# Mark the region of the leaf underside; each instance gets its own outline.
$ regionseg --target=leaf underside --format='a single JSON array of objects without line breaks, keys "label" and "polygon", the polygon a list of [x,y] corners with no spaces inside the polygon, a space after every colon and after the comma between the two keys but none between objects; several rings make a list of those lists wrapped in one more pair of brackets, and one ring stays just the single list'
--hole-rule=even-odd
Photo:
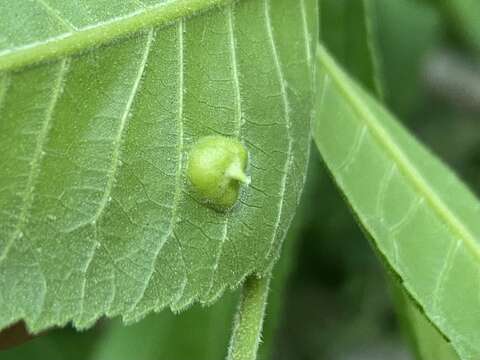
[{"label": "leaf underside", "polygon": [[[164,4],[177,18],[167,16],[162,24],[162,1],[37,0],[0,5],[1,23],[6,19],[9,30],[0,43],[0,81],[0,329],[22,318],[33,332],[72,321],[77,328],[86,328],[101,316],[121,315],[130,322],[168,306],[177,311],[196,301],[207,303],[214,301],[226,287],[235,287],[247,274],[268,272],[277,255],[297,204],[304,181],[308,152],[316,33],[316,0],[245,0],[214,7],[203,13],[188,13],[189,9],[201,10],[201,0],[169,1]],[[191,192],[184,173],[190,147],[201,137],[214,134],[238,137],[249,150],[249,172],[252,182],[229,213],[219,213],[201,204]],[[71,50],[69,36],[99,28],[121,27],[117,21],[142,16],[154,8],[159,17],[155,27],[137,25],[136,31],[100,47]],[[27,52],[28,68],[10,62],[16,51]],[[50,62],[35,64],[46,56],[51,56]],[[171,10],[178,3],[178,13]],[[207,6],[216,1],[203,1]]]},{"label": "leaf underside", "polygon": [[342,72],[325,50],[318,51],[318,74],[319,90],[313,136],[327,166],[380,253],[401,281],[405,288],[427,316],[452,344],[463,360],[472,360],[480,358],[480,203],[453,173],[396,122],[393,117]]},{"label": "leaf underside", "polygon": [[452,347],[430,322],[426,319],[425,315],[421,312],[399,285],[400,284],[394,284],[399,287],[395,291],[395,295],[407,334],[410,338],[410,342],[418,360],[419,359],[461,360]]}]

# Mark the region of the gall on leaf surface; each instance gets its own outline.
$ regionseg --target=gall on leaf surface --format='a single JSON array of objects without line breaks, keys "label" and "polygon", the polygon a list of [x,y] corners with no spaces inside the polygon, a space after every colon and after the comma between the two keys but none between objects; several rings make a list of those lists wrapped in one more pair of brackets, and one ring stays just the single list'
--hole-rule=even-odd
[{"label": "gall on leaf surface", "polygon": [[[72,321],[77,328],[90,327],[99,317],[120,315],[127,321],[136,321],[149,312],[169,307],[179,311],[195,301],[212,302],[227,288],[237,286],[248,274],[268,272],[278,255],[283,239],[294,214],[304,182],[309,146],[315,48],[318,34],[316,1],[260,0],[108,1],[3,2],[0,6],[0,146],[1,153],[0,198],[0,329],[22,319],[33,332]],[[188,152],[201,137],[220,135],[239,139],[248,151],[251,182],[230,212],[220,213],[197,201],[189,190],[186,175]]]}]

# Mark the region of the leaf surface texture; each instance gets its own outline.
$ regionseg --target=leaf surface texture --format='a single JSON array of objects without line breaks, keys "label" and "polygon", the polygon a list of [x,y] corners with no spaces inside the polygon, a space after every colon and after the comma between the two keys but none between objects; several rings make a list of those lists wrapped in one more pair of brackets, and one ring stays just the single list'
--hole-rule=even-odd
[{"label": "leaf surface texture", "polygon": [[343,72],[322,47],[318,53],[320,90],[318,94],[316,118],[313,133],[318,148],[337,183],[386,262],[399,278],[407,291],[420,306],[426,315],[452,344],[462,359],[477,359],[480,354],[480,275],[479,271],[480,255],[480,205],[477,199],[453,173],[411,135],[385,110]]},{"label": "leaf surface texture", "polygon": [[[122,315],[126,321],[135,321],[151,311],[158,311],[167,306],[179,311],[195,301],[212,302],[228,287],[235,287],[246,275],[270,270],[295,211],[303,185],[309,145],[309,126],[312,102],[315,45],[317,40],[316,1],[262,0],[224,1],[80,1],[40,0],[1,4],[0,57],[0,162],[0,329],[22,318],[33,332],[72,321],[80,329],[88,326],[101,316]],[[240,138],[249,151],[249,173],[252,180],[231,212],[219,213],[201,204],[190,188],[185,173],[189,150],[200,137],[217,134]],[[72,47],[72,37],[80,42]]]}]

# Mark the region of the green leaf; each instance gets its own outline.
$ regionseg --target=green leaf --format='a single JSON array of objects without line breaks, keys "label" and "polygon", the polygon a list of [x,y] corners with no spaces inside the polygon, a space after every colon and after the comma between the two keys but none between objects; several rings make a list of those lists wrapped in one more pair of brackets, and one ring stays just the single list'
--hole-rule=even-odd
[{"label": "green leaf", "polygon": [[[450,345],[438,332],[413,303],[411,299],[406,295],[401,287],[393,276],[388,276],[387,278],[396,303],[396,310],[404,329],[417,356],[417,360],[426,359],[453,359],[458,360],[457,356]],[[422,13],[418,3],[407,4],[400,1],[386,3],[381,1],[375,1],[381,14],[376,21],[377,27],[367,35],[373,39],[387,38],[393,34],[397,34],[400,28],[397,23],[407,20],[412,26],[416,21],[424,26],[428,24],[429,16],[417,16],[419,19],[412,19],[408,6],[412,6],[417,12]],[[404,64],[412,61],[420,62],[419,58],[412,59],[413,51],[400,51],[396,48],[403,43],[396,42],[391,44],[387,41],[383,41],[383,46],[395,48],[396,61],[403,57]],[[404,73],[398,76],[404,76],[403,84],[408,82],[404,79],[410,80],[407,85],[414,89],[417,82],[413,81],[419,75],[408,66],[402,72],[410,70],[410,78]],[[372,79],[377,78],[378,66],[372,61],[372,67],[374,71],[371,75]],[[376,58],[376,47],[369,46],[371,60]],[[398,73],[399,69],[394,66],[388,68],[389,70],[386,74]],[[389,88],[389,93],[401,97],[406,96],[400,91],[393,91]],[[392,60],[391,54],[383,49],[385,58]],[[398,83],[389,82],[390,87],[399,87]],[[392,32],[387,31],[393,26],[397,29]],[[415,91],[409,91],[410,96],[415,96]],[[400,39],[407,39],[404,33]],[[401,30],[405,32],[409,32],[406,28]],[[413,41],[409,39],[409,47]],[[372,10],[372,5],[366,9]],[[418,43],[419,37],[414,39]]]},{"label": "green leaf", "polygon": [[[171,359],[187,359],[195,353],[195,360],[202,360],[221,359],[225,357],[227,350],[232,321],[239,296],[238,292],[226,294],[214,304],[208,307],[194,306],[186,311],[179,314],[165,312],[150,315],[136,324],[129,326],[124,326],[121,322],[116,320],[109,322],[105,335],[101,338],[91,359],[96,360],[113,359],[117,360],[137,358],[144,360]],[[295,252],[293,248],[299,231],[300,224],[298,216],[305,211],[301,204],[300,208],[288,232],[282,251],[282,256],[274,267],[270,292],[261,344],[259,351],[258,358],[267,360],[271,358],[275,334],[281,317],[282,297]]]},{"label": "green leaf", "polygon": [[405,292],[397,281],[391,277],[392,290],[394,293],[395,300],[402,324],[406,331],[412,346],[415,351],[416,357],[419,360],[439,359],[444,360],[460,360],[452,346],[427,319]]},{"label": "green leaf", "polygon": [[[309,119],[312,108],[314,57],[316,40],[316,0],[245,0],[236,2],[205,0],[151,1],[46,0],[1,4],[0,92],[0,149],[1,153],[0,206],[0,329],[23,318],[33,332],[72,321],[77,328],[89,327],[98,317],[121,315],[130,322],[168,306],[177,311],[196,301],[211,303],[227,288],[236,286],[250,273],[262,274],[270,270],[295,211],[304,182],[309,146]],[[216,134],[238,137],[248,150],[251,184],[243,189],[239,200],[231,211],[222,213],[200,204],[186,179],[185,170],[190,148],[201,137]]]},{"label": "green leaf", "polygon": [[401,281],[406,290],[419,305],[424,313],[451,343],[462,359],[477,359],[480,355],[480,275],[479,271],[480,257],[480,221],[480,203],[453,173],[397,123],[391,115],[350,79],[336,64],[324,49],[320,48],[318,55],[319,66],[318,83],[320,90],[317,106],[317,114],[313,131],[317,146],[331,172],[367,232],[371,235],[378,250]]}]

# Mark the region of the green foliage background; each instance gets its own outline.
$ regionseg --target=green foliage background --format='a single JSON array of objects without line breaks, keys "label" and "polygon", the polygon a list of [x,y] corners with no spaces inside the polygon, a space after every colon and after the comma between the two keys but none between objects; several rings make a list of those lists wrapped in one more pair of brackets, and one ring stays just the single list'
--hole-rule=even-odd
[{"label": "green foliage background", "polygon": [[[394,304],[405,310],[405,298],[389,285],[390,281],[316,153],[312,152],[308,180],[301,207],[286,242],[282,259],[275,269],[261,359],[298,360],[329,359],[382,359],[401,360],[412,359],[415,354],[427,360],[443,359],[436,354],[426,354],[414,346],[415,352],[409,352],[401,329],[411,332],[415,330],[404,329],[396,318]],[[378,0],[353,1],[341,0],[322,0],[320,9],[321,39],[346,70],[387,105],[420,139],[459,173],[476,193],[480,193],[480,103],[459,97],[454,79],[440,78],[436,64],[440,61],[447,61],[449,73],[479,74],[478,33],[471,19],[463,23],[462,11],[445,5],[446,1]],[[17,348],[1,353],[0,359],[63,359],[67,353],[71,359],[126,360],[136,356],[141,360],[158,359],[190,359],[193,352],[195,360],[222,359],[225,353],[233,310],[238,296],[233,292],[208,309],[197,306],[179,315],[164,313],[153,315],[133,326],[124,327],[116,320],[101,321],[94,329],[79,333],[68,328],[51,331]],[[406,312],[418,316],[414,309],[407,306]]]}]

